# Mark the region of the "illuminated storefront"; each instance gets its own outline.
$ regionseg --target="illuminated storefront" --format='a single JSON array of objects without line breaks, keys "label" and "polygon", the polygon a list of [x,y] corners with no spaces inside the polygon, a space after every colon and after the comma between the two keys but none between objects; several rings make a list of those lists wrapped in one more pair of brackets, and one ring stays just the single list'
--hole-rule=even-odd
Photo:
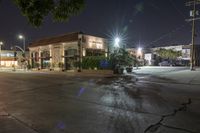
[{"label": "illuminated storefront", "polygon": [[64,69],[67,70],[76,70],[80,69],[80,64],[82,60],[85,56],[107,56],[108,52],[107,44],[105,39],[100,37],[97,37],[85,34],[80,32],[75,32],[77,33],[71,33],[59,36],[52,37],[43,39],[35,42],[31,44],[29,48],[30,52],[30,62],[33,68],[38,66],[42,69],[44,69],[54,67],[54,68],[58,67],[62,64]]},{"label": "illuminated storefront", "polygon": [[14,55],[14,51],[8,50],[2,50],[0,56],[0,63],[1,67],[11,67],[16,66],[14,67],[19,67],[20,64],[18,59],[22,56],[22,52],[18,51],[17,52],[16,56],[17,56],[15,59]]}]

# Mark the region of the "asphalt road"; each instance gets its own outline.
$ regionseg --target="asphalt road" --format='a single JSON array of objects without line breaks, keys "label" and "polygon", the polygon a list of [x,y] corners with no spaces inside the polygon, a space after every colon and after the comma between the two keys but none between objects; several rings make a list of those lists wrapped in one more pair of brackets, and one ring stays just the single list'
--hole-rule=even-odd
[{"label": "asphalt road", "polygon": [[[29,73],[25,74],[21,73],[0,73],[0,133],[14,133],[18,132],[17,123],[36,133],[145,133],[198,133],[200,130],[200,97],[200,87],[196,85],[174,84],[169,80],[148,76],[146,77],[138,75],[138,82],[132,77],[107,78],[84,76],[70,76],[63,74],[33,73]],[[155,82],[146,82],[150,79]],[[23,133],[22,129],[19,133]]]}]

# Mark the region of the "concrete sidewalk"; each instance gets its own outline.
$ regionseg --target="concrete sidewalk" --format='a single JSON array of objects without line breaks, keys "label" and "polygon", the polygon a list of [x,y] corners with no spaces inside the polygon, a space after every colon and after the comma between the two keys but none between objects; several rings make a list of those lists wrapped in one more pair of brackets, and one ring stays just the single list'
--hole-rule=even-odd
[{"label": "concrete sidewalk", "polygon": [[199,68],[194,71],[187,70],[177,71],[166,73],[160,75],[159,77],[170,79],[171,79],[179,83],[187,84],[191,84],[200,85],[200,70]]},{"label": "concrete sidewalk", "polygon": [[32,70],[16,69],[14,72],[13,69],[0,69],[0,72],[5,73],[14,73],[18,74],[16,73],[25,74],[50,74],[61,75],[74,76],[89,77],[114,77],[119,76],[115,74],[114,75],[112,70],[82,70],[82,72],[72,71],[57,71],[41,70]]},{"label": "concrete sidewalk", "polygon": [[134,71],[134,73],[140,75],[151,75],[157,77],[159,77],[165,79],[170,79],[172,82],[184,84],[189,84],[200,85],[200,68],[196,68],[196,70],[195,71],[191,71],[189,67],[142,67]]}]

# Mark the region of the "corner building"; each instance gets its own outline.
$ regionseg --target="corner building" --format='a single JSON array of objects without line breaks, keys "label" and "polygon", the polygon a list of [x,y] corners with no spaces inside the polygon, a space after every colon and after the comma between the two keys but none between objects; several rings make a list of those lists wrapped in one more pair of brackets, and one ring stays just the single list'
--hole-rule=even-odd
[{"label": "corner building", "polygon": [[79,32],[74,32],[76,33],[71,33],[63,35],[47,38],[42,39],[32,43],[29,48],[30,52],[30,63],[33,68],[36,67],[36,63],[42,69],[46,69],[50,67],[58,68],[59,64],[63,64],[63,69],[68,70],[77,70],[81,69],[81,65],[82,59],[86,56],[103,56],[107,57],[108,55],[108,47],[106,39],[99,37],[83,34],[85,33]]}]

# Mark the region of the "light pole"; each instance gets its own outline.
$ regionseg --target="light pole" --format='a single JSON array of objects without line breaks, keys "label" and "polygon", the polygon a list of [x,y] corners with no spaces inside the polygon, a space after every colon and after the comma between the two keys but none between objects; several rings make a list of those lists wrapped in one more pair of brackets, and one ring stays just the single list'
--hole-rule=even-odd
[{"label": "light pole", "polygon": [[[24,35],[20,35],[17,37],[21,40],[23,40],[23,55],[22,55],[25,61],[24,67],[24,71],[25,70],[27,66],[26,65],[26,58],[25,51],[26,53],[25,40],[25,36]],[[18,48],[20,48],[19,46]],[[16,47],[17,47],[17,46],[16,45]]]},{"label": "light pole", "polygon": [[19,35],[18,38],[21,40],[23,40],[23,45],[24,55],[25,57],[25,50],[26,52],[25,47],[25,37],[23,35]]},{"label": "light pole", "polygon": [[2,40],[0,43],[0,68],[1,66],[1,48],[3,44]]}]

